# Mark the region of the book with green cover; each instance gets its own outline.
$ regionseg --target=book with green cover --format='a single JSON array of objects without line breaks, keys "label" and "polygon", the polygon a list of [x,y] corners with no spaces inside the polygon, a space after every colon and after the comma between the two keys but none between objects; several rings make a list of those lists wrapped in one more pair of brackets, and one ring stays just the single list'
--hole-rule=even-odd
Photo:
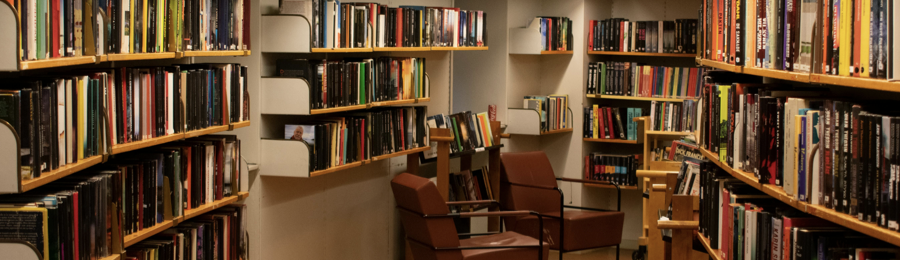
[{"label": "book with green cover", "polygon": [[358,104],[366,104],[366,91],[365,93],[366,85],[366,77],[367,73],[366,72],[366,62],[360,62],[358,71],[359,81],[358,79],[359,84],[358,89],[359,87]]}]

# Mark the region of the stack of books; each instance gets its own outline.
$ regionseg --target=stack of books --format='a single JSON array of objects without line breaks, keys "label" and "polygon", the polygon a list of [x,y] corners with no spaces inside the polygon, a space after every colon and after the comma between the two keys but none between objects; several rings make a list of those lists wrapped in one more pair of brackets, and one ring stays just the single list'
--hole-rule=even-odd
[{"label": "stack of books", "polygon": [[597,153],[592,153],[584,157],[584,178],[587,180],[593,180],[614,182],[620,186],[637,186],[637,180],[636,171],[641,168],[641,154],[631,155],[616,155]]}]

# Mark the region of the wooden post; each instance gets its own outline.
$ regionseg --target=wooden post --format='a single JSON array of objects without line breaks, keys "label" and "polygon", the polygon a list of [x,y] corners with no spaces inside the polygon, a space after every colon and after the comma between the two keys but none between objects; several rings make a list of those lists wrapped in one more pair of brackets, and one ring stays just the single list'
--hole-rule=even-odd
[{"label": "wooden post", "polygon": [[[691,259],[692,244],[693,238],[693,233],[696,229],[696,226],[692,228],[688,226],[682,228],[672,229],[671,260],[687,260]],[[672,195],[673,209],[672,218],[676,221],[693,222],[693,212],[692,208],[693,196],[683,195]]]},{"label": "wooden post", "polygon": [[430,141],[434,141],[438,143],[437,156],[437,167],[436,171],[437,183],[436,185],[442,197],[445,201],[449,201],[449,164],[450,146],[449,142],[454,141],[450,134],[449,129],[431,128],[430,131]]}]

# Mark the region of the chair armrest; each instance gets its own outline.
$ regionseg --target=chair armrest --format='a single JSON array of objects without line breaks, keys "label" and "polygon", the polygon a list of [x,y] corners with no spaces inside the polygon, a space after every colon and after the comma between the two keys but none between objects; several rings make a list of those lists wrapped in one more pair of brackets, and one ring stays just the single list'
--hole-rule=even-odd
[{"label": "chair armrest", "polygon": [[504,246],[470,246],[466,247],[462,246],[456,247],[447,247],[433,248],[436,250],[466,250],[487,249],[509,248],[527,248],[536,247],[540,248],[542,246],[538,244],[534,244],[536,245],[526,245]]},{"label": "chair armrest", "polygon": [[[621,211],[621,190],[618,184],[614,182],[602,181],[588,180],[568,178],[563,178],[560,177],[556,178],[558,181],[575,182],[581,183],[602,184],[607,184],[612,185],[616,188],[617,194],[617,211]],[[559,191],[562,197],[562,191],[557,188]],[[561,203],[565,208],[565,204],[561,202]],[[588,209],[591,210],[598,210],[596,209]]]},{"label": "chair armrest", "polygon": [[598,211],[602,211],[606,212],[615,211],[615,210],[608,209],[592,208],[588,207],[584,207],[574,206],[564,205],[565,208],[570,208],[583,210]]},{"label": "chair armrest", "polygon": [[500,203],[494,200],[475,200],[473,201],[455,201],[447,202],[445,203],[449,206],[470,205],[492,204],[496,204]]},{"label": "chair armrest", "polygon": [[680,221],[662,220],[658,220],[657,228],[660,229],[697,229],[699,226],[699,221]]}]

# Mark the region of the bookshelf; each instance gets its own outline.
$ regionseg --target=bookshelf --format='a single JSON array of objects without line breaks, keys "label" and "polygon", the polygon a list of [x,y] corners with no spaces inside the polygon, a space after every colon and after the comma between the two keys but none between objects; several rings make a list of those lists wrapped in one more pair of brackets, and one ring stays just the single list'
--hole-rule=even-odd
[{"label": "bookshelf", "polygon": [[585,98],[594,99],[600,99],[617,100],[640,101],[651,101],[674,102],[683,102],[685,99],[673,98],[667,98],[645,97],[624,96],[616,95],[606,95],[590,94],[586,94]]},{"label": "bookshelf", "polygon": [[542,131],[541,128],[541,114],[537,110],[518,108],[508,108],[509,118],[515,118],[515,120],[511,120],[508,124],[506,131],[508,134],[519,135],[547,135],[573,132],[574,130],[573,114],[571,108],[567,108],[567,113],[566,120],[573,126],[570,128],[563,128],[554,130]]},{"label": "bookshelf", "polygon": [[[266,100],[261,105],[261,114],[266,115],[317,115],[368,109],[376,107],[384,107],[402,105],[417,104],[430,101],[430,97],[419,98],[403,100],[372,102],[365,104],[331,108],[315,109],[311,109],[310,98],[310,89],[309,82],[303,78],[264,77],[260,79],[262,86],[260,92],[261,100]],[[430,88],[430,79],[425,72],[425,88]]]},{"label": "bookshelf", "polygon": [[900,247],[900,233],[884,228],[877,226],[876,224],[860,221],[856,217],[829,209],[821,205],[815,205],[794,199],[793,196],[787,195],[781,187],[773,185],[764,184],[760,184],[757,178],[750,173],[734,169],[719,160],[718,155],[701,148],[700,150],[703,155],[734,177],[778,200],[797,209],[802,212],[830,221],[836,224]]},{"label": "bookshelf", "polygon": [[711,245],[710,247],[710,242],[706,235],[705,235],[701,233],[699,233],[695,234],[696,237],[700,242],[706,250],[708,255],[714,260],[722,260],[721,253],[721,251],[717,249],[712,249]]},{"label": "bookshelf", "polygon": [[263,139],[261,142],[261,163],[266,169],[260,174],[263,176],[301,178],[310,178],[338,172],[349,169],[358,167],[379,161],[401,156],[405,156],[418,158],[418,153],[432,149],[428,146],[415,148],[404,151],[398,151],[390,154],[378,156],[374,156],[368,159],[336,166],[321,170],[309,171],[310,156],[313,152],[308,145],[303,142],[293,140],[271,139]]},{"label": "bookshelf", "polygon": [[702,66],[710,67],[733,72],[784,80],[801,83],[805,83],[840,86],[850,88],[883,91],[888,92],[900,92],[900,82],[891,81],[884,79],[867,78],[811,73],[804,73],[778,70],[758,68],[750,66],[739,66],[711,60],[701,59],[697,59]]},{"label": "bookshelf", "polygon": [[165,220],[153,226],[125,236],[124,239],[125,248],[133,245],[157,234],[169,228],[176,226],[180,223],[186,221],[203,214],[222,207],[236,202],[245,199],[250,196],[250,192],[239,192],[238,194],[210,202],[193,209],[185,210],[183,216],[174,217],[171,219]]},{"label": "bookshelf", "polygon": [[[9,144],[15,143],[17,145],[4,145],[0,150],[0,161],[3,165],[0,170],[0,194],[19,193],[35,189],[41,186],[99,164],[105,162],[108,156],[114,155],[193,137],[233,130],[249,126],[251,121],[247,121],[221,126],[216,126],[192,132],[180,133],[130,143],[113,145],[102,154],[82,159],[75,163],[69,164],[48,172],[41,173],[40,177],[28,180],[20,180],[19,171],[20,167],[19,152],[19,139],[13,128],[6,122],[0,119],[0,125],[5,126],[0,128],[0,143]],[[98,141],[105,144],[105,141]]]},{"label": "bookshelf", "polygon": [[594,51],[588,50],[586,54],[593,55],[598,55],[619,56],[652,57],[675,58],[695,58],[697,54],[689,53],[661,53],[639,52],[628,52],[606,51]]},{"label": "bookshelf", "polygon": [[630,144],[637,144],[641,143],[637,140],[633,140],[613,139],[603,139],[597,138],[599,139],[589,138],[583,138],[583,141],[587,142],[608,143]]}]

